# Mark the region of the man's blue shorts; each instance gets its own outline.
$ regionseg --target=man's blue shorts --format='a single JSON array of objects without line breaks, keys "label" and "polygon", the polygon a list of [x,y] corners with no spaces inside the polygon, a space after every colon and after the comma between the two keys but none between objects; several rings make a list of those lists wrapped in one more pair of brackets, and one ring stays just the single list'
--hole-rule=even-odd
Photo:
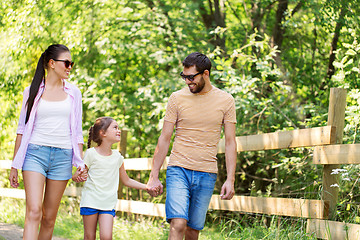
[{"label": "man's blue shorts", "polygon": [[166,219],[169,223],[174,218],[181,218],[187,220],[187,225],[193,229],[198,230],[203,230],[207,211],[213,192],[217,176],[216,173],[203,172],[185,169],[177,166],[168,166],[166,176],[166,202],[165,206],[166,210]]},{"label": "man's blue shorts", "polygon": [[85,215],[102,214],[109,214],[113,216],[114,218],[115,216],[115,211],[114,209],[110,210],[102,210],[91,208],[85,207],[81,207],[80,210],[80,215]]}]

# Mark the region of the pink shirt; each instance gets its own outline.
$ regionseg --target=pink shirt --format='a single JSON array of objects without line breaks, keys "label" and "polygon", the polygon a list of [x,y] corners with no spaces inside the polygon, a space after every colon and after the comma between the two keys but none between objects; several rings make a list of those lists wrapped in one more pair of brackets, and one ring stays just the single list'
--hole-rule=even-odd
[{"label": "pink shirt", "polygon": [[[83,144],[82,125],[82,96],[80,90],[74,85],[64,80],[64,91],[70,96],[71,100],[71,106],[72,110],[70,116],[70,121],[71,143],[73,151],[73,156],[72,163],[76,168],[80,166],[84,168],[84,163],[81,156],[78,144]],[[18,134],[22,135],[21,143],[12,163],[12,167],[17,169],[21,169],[23,165],[27,149],[34,126],[35,116],[39,102],[45,87],[44,80],[40,85],[38,93],[35,98],[32,110],[29,117],[27,124],[25,124],[26,113],[27,109],[27,102],[29,95],[29,91],[30,87],[28,87],[24,90],[23,97],[23,101],[18,124],[17,133]]]}]

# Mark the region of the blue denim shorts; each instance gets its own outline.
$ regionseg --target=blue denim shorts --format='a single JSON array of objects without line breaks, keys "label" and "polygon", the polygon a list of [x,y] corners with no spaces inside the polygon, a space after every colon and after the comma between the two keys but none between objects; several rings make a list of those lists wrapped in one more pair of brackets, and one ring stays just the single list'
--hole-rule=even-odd
[{"label": "blue denim shorts", "polygon": [[109,214],[113,216],[114,218],[115,216],[115,211],[114,209],[110,210],[102,210],[86,207],[81,207],[80,210],[80,215],[85,215],[102,214]]},{"label": "blue denim shorts", "polygon": [[187,220],[187,225],[196,230],[202,230],[204,227],[206,215],[213,192],[217,176],[217,174],[213,173],[203,172],[185,169],[177,166],[168,166],[166,174],[166,201],[165,205],[166,213],[166,219],[169,223],[174,218],[181,218]]},{"label": "blue denim shorts", "polygon": [[72,176],[72,161],[73,153],[72,149],[65,149],[53,147],[39,145],[30,143],[28,146],[24,162],[22,169],[24,171],[32,171],[40,173],[49,179],[54,180],[69,180]]}]

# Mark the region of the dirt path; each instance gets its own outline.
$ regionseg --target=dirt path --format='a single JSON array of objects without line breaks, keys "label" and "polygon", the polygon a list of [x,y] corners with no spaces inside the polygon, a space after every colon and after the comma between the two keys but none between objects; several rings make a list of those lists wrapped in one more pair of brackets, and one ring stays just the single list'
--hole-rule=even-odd
[{"label": "dirt path", "polygon": [[[0,223],[0,240],[21,240],[23,235],[23,229],[20,227],[19,227],[16,225],[4,223]],[[53,240],[66,240],[66,239],[55,237],[53,237]]]}]

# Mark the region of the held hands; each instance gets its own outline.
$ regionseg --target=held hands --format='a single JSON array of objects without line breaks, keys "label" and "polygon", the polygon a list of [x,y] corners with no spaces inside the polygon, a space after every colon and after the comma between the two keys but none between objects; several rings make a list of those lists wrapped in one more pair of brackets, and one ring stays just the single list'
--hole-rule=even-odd
[{"label": "held hands", "polygon": [[18,170],[14,168],[11,168],[10,174],[9,177],[11,187],[17,188],[19,186],[18,179]]},{"label": "held hands", "polygon": [[234,183],[232,181],[228,180],[226,180],[221,189],[220,196],[222,200],[231,200],[235,194],[234,187]]},{"label": "held hands", "polygon": [[163,192],[163,186],[158,178],[154,179],[151,176],[146,186],[146,191],[153,197],[154,197],[161,195]]},{"label": "held hands", "polygon": [[88,176],[87,171],[87,169],[85,168],[78,167],[75,173],[73,174],[72,179],[75,182],[82,182],[86,181]]}]

